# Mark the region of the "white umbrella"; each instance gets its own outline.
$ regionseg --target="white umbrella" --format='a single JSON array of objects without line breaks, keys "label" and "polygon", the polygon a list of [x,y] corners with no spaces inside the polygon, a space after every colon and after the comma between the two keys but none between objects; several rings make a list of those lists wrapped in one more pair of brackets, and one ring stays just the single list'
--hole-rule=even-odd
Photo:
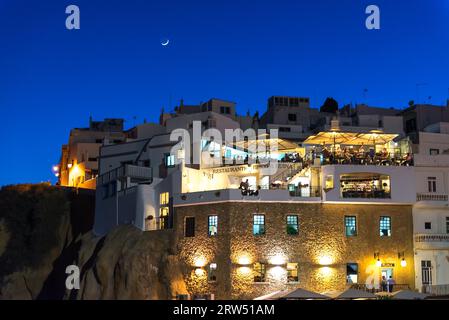
[{"label": "white umbrella", "polygon": [[396,292],[394,292],[392,293],[392,297],[393,299],[402,300],[419,300],[424,299],[429,295],[409,290],[400,290]]},{"label": "white umbrella", "polygon": [[290,290],[290,291],[280,297],[279,299],[329,299],[329,297],[315,292],[306,290],[301,288],[297,288],[297,289]]},{"label": "white umbrella", "polygon": [[362,290],[355,289],[351,288],[348,288],[337,296],[336,295],[335,299],[373,299],[377,298],[375,294]]}]

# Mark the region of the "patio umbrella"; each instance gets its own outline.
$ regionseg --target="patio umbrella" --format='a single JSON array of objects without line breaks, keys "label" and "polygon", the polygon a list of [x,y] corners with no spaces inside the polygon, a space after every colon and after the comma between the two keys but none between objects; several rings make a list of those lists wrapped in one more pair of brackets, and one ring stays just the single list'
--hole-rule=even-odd
[{"label": "patio umbrella", "polygon": [[369,145],[383,145],[390,142],[391,141],[399,135],[395,134],[387,134],[380,130],[372,130],[368,133],[358,133],[355,138],[351,142],[352,144],[356,144],[358,145],[362,144]]},{"label": "patio umbrella", "polygon": [[335,299],[375,299],[377,298],[375,294],[362,290],[355,289],[351,288],[348,288],[337,296],[336,295]]},{"label": "patio umbrella", "polygon": [[419,300],[424,299],[429,295],[409,290],[400,290],[396,292],[394,292],[391,294],[392,298],[398,300]]},{"label": "patio umbrella", "polygon": [[329,297],[318,293],[306,290],[301,288],[297,288],[280,295],[279,299],[290,299],[294,300],[309,299],[330,299]]},{"label": "patio umbrella", "polygon": [[335,144],[345,144],[352,143],[351,141],[356,138],[357,134],[352,132],[342,132],[338,130],[332,130],[325,132],[319,132],[318,134],[311,136],[304,141],[303,144],[318,145],[329,145],[329,144],[333,145],[333,150],[335,154]]},{"label": "patio umbrella", "polygon": [[275,300],[279,299],[279,298],[283,293],[284,295],[286,291],[282,291],[281,290],[273,292],[272,293],[257,297],[252,300]]}]

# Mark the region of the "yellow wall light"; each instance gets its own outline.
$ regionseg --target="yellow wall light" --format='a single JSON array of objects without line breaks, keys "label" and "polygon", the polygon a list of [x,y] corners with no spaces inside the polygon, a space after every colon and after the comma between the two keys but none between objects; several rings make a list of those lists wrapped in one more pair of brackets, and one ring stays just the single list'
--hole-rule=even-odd
[{"label": "yellow wall light", "polygon": [[199,256],[194,258],[194,266],[198,268],[201,268],[205,266],[206,265],[206,261],[205,257],[201,256]]},{"label": "yellow wall light", "polygon": [[321,256],[320,258],[319,256],[318,262],[320,265],[325,266],[331,265],[333,262],[332,258],[329,256]]},{"label": "yellow wall light", "polygon": [[252,264],[251,263],[251,259],[246,255],[244,255],[240,257],[237,260],[238,264],[243,266],[248,265]]}]

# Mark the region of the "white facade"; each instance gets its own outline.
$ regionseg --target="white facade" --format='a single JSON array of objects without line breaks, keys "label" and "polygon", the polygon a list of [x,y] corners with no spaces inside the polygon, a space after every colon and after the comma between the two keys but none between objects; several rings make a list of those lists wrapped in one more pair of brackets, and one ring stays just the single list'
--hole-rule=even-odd
[{"label": "white facade", "polygon": [[[415,155],[415,161],[417,201],[413,208],[415,259],[415,286],[422,291],[438,294],[449,294],[449,204],[448,200],[449,190],[449,154],[445,154],[444,150],[449,150],[449,134],[445,132],[441,133],[435,132],[436,126],[431,126],[434,132],[419,132],[419,139],[420,143],[418,147],[419,153]],[[447,127],[443,125],[438,127]]]}]

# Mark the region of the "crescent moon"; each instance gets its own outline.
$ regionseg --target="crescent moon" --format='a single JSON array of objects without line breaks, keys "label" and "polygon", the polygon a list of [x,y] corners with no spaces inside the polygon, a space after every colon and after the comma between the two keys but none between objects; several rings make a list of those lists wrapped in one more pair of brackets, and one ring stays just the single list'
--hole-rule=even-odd
[{"label": "crescent moon", "polygon": [[169,44],[170,40],[167,39],[165,42],[161,42],[162,47],[163,46],[167,46]]}]

